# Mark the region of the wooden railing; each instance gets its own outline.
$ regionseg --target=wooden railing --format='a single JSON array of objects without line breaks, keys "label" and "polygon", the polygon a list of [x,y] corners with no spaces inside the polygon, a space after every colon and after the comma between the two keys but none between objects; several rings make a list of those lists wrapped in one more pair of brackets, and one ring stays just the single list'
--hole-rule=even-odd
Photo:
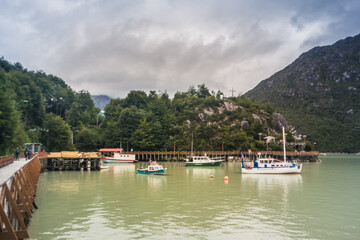
[{"label": "wooden railing", "polygon": [[1,185],[0,198],[0,239],[15,240],[29,238],[29,234],[26,227],[29,225],[29,221],[32,216],[32,212],[34,208],[37,208],[34,199],[37,187],[37,184],[40,174],[41,165],[38,157],[36,156],[14,174],[13,177]]},{"label": "wooden railing", "polygon": [[7,165],[12,163],[14,161],[15,155],[13,154],[11,155],[5,156],[1,156],[0,159],[0,168],[1,168]]}]

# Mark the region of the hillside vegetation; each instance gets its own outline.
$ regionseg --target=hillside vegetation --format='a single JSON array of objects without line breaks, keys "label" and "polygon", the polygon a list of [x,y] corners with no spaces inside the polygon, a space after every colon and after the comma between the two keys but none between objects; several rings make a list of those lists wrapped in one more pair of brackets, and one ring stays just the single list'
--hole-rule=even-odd
[{"label": "hillside vegetation", "polygon": [[265,104],[270,104],[286,118],[290,124],[294,125],[298,130],[307,135],[309,140],[317,142],[318,150],[332,152],[360,152],[360,47],[360,35],[336,42],[332,46],[316,47],[303,54],[291,64],[264,81],[244,95],[255,101]]},{"label": "hillside vegetation", "polygon": [[[104,146],[113,147],[123,145],[123,147],[130,145],[137,150],[165,150],[172,151],[175,143],[176,150],[190,150],[192,138],[194,142],[194,150],[240,150],[245,151],[249,149],[256,150],[266,150],[264,139],[258,140],[260,132],[263,136],[271,135],[278,138],[282,126],[287,124],[280,114],[274,113],[271,107],[252,103],[248,98],[240,97],[223,100],[220,93],[210,93],[205,85],[199,85],[197,90],[192,87],[186,92],[177,92],[172,100],[166,93],[158,94],[153,90],[148,94],[141,91],[131,91],[125,99],[112,99],[105,109],[106,117],[102,126],[103,131]],[[281,146],[274,143],[269,147],[275,150],[281,150]],[[291,139],[291,133],[288,138]]]},{"label": "hillside vegetation", "polygon": [[[253,103],[249,98],[241,97],[223,99],[221,92],[212,92],[203,84],[195,88],[191,86],[187,92],[177,92],[172,100],[166,93],[131,91],[124,99],[113,99],[105,108],[105,115],[100,114],[100,109],[95,107],[90,95],[87,91],[74,92],[61,78],[41,72],[30,71],[22,67],[20,63],[12,64],[2,58],[0,62],[0,135],[0,155],[12,154],[17,146],[23,148],[25,142],[40,142],[47,151],[75,150],[86,151],[95,151],[102,147],[122,147],[129,150],[165,150],[172,151],[175,145],[176,150],[190,150],[192,138],[194,142],[194,150],[239,150],[243,151],[252,150],[281,150],[281,146],[274,142],[266,146],[263,137],[270,135],[280,139],[279,134],[282,126],[287,126],[286,120],[271,107]],[[288,129],[288,140],[292,141],[292,134]]]},{"label": "hillside vegetation", "polygon": [[89,93],[85,91],[75,92],[61,79],[53,75],[48,75],[41,71],[36,72],[27,70],[19,63],[11,64],[3,58],[0,58],[0,147],[0,155],[13,153],[16,147],[24,148],[24,142],[41,142],[47,151],[74,150],[75,148],[71,141],[73,136],[72,131],[79,130],[84,126],[96,125],[96,116],[99,111],[94,105]]}]

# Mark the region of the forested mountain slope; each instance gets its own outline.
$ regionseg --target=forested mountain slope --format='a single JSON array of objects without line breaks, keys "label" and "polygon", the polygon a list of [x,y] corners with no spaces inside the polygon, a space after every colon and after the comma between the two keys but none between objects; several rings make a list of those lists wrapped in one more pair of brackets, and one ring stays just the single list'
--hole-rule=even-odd
[{"label": "forested mountain slope", "polygon": [[[104,130],[104,145],[110,147],[131,145],[134,149],[143,150],[165,150],[172,151],[175,144],[177,150],[190,150],[192,138],[194,142],[194,150],[208,151],[213,150],[239,150],[243,151],[254,150],[266,150],[266,145],[263,137],[270,135],[279,138],[282,126],[288,127],[285,119],[279,114],[274,112],[271,107],[253,103],[247,98],[241,97],[222,99],[219,94],[212,93],[203,85],[199,85],[197,90],[192,87],[186,92],[177,92],[172,100],[166,93],[158,94],[153,90],[148,94],[141,91],[131,91],[125,99],[114,99],[105,107],[106,117],[102,126]],[[275,143],[269,147],[273,150],[281,150],[281,146]],[[292,135],[289,130],[289,141],[293,140]],[[262,140],[258,141],[261,132]]]},{"label": "forested mountain slope", "polygon": [[268,79],[264,80],[253,89],[246,93],[245,95],[253,100],[264,104],[269,103],[287,119],[289,123],[295,126],[298,130],[307,135],[309,140],[317,142],[318,149],[322,151],[339,152],[360,152],[360,47],[360,35],[341,40],[330,46],[316,47],[305,53],[284,69],[276,73]]},{"label": "forested mountain slope", "polygon": [[132,91],[124,98],[113,99],[105,106],[105,115],[99,114],[100,109],[95,107],[90,95],[86,90],[75,92],[61,78],[38,71],[30,71],[22,67],[20,63],[11,64],[1,57],[0,62],[0,155],[10,154],[14,152],[17,146],[23,148],[25,142],[40,142],[47,151],[77,150],[82,151],[95,151],[102,147],[118,147],[122,144],[125,149],[173,151],[175,145],[176,150],[190,150],[192,138],[194,142],[194,150],[210,151],[215,150],[239,150],[243,151],[254,150],[281,150],[281,146],[277,142],[272,142],[267,146],[263,138],[270,135],[279,140],[282,126],[287,127],[289,141],[293,140],[291,131],[285,119],[279,114],[274,112],[271,106],[265,106],[254,103],[246,97],[239,97],[223,99],[220,92],[212,92],[203,84],[196,88],[191,86],[187,92],[177,92],[172,99],[165,93],[137,91]]},{"label": "forested mountain slope", "polygon": [[41,71],[30,71],[25,68],[19,63],[12,64],[0,57],[0,155],[13,153],[18,146],[23,150],[25,142],[38,142],[42,143],[44,148],[49,151],[69,150],[76,149],[72,142],[73,136],[73,132],[79,132],[86,127],[96,124],[96,116],[100,110],[95,107],[89,93],[86,91],[75,92],[61,79],[53,75],[45,73]]}]

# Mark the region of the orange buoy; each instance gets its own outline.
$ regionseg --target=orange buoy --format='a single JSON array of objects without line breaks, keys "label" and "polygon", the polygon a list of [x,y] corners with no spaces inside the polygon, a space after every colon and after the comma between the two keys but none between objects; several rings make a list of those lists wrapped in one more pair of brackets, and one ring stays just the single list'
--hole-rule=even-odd
[{"label": "orange buoy", "polygon": [[214,176],[212,175],[210,175],[210,178],[214,178]]},{"label": "orange buoy", "polygon": [[228,176],[226,176],[225,175],[224,180],[229,180]]}]

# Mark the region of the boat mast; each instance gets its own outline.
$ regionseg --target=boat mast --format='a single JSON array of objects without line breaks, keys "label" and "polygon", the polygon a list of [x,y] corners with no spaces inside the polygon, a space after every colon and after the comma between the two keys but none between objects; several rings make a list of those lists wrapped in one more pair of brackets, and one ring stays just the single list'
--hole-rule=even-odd
[{"label": "boat mast", "polygon": [[122,148],[122,133],[121,135],[120,144],[120,148]]},{"label": "boat mast", "polygon": [[286,164],[286,142],[285,131],[284,127],[282,128],[283,134],[283,145],[284,157],[284,161]]},{"label": "boat mast", "polygon": [[193,156],[193,134],[192,132],[192,136],[191,147],[191,156]]}]

